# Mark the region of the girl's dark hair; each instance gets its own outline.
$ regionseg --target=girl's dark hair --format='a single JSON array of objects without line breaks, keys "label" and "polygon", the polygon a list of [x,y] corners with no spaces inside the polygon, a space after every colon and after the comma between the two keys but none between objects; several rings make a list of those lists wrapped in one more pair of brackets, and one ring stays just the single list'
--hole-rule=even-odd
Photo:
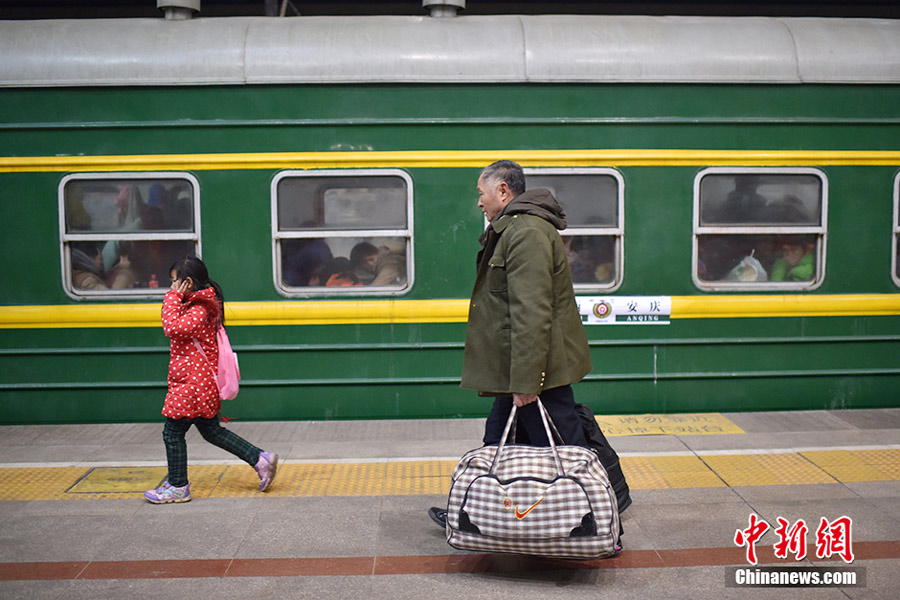
[{"label": "girl's dark hair", "polygon": [[206,266],[201,259],[192,256],[188,256],[178,260],[171,266],[170,271],[174,271],[177,279],[183,280],[187,278],[191,278],[194,284],[194,290],[199,290],[211,287],[213,288],[220,305],[221,322],[224,327],[224,296],[220,285],[209,278],[208,271]]}]

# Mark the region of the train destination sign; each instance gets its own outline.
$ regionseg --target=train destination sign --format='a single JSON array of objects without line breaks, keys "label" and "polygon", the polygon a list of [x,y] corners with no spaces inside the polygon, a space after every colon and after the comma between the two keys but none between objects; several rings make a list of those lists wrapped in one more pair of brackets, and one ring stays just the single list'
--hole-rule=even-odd
[{"label": "train destination sign", "polygon": [[669,324],[671,312],[671,297],[665,296],[633,296],[623,297],[577,296],[576,300],[583,323],[587,325],[608,324]]}]

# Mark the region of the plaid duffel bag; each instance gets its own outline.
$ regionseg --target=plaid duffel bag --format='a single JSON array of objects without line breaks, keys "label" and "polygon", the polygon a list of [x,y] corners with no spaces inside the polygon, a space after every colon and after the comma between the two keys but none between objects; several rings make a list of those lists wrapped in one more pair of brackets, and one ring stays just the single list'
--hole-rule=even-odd
[{"label": "plaid duffel bag", "polygon": [[516,406],[513,407],[500,444],[470,451],[461,458],[453,472],[447,514],[447,541],[455,549],[522,554],[561,558],[586,559],[609,557],[619,552],[620,527],[616,499],[605,470],[594,452],[579,446],[556,446],[551,428],[556,431],[542,403],[538,405],[551,446],[543,447],[506,444],[510,430],[516,418]]}]

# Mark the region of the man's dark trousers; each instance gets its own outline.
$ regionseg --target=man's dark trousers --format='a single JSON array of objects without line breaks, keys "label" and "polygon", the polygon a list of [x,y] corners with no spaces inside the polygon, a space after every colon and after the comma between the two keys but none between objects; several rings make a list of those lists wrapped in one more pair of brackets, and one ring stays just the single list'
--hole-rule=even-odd
[{"label": "man's dark trousers", "polygon": [[[566,444],[588,447],[579,417],[575,410],[574,395],[571,385],[568,385],[542,391],[540,398]],[[549,442],[536,402],[517,409],[517,431],[516,442],[538,446],[548,446]],[[512,396],[497,396],[486,422],[483,441],[485,445],[494,445],[499,443],[512,408]]]}]

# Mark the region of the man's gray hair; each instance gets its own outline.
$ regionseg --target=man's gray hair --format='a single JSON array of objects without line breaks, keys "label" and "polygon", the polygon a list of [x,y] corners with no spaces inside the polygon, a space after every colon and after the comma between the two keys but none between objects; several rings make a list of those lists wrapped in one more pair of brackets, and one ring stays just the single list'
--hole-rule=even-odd
[{"label": "man's gray hair", "polygon": [[525,191],[526,187],[524,174],[521,166],[510,160],[501,160],[491,164],[483,169],[481,176],[484,181],[497,182],[506,182],[513,195],[517,196]]}]

